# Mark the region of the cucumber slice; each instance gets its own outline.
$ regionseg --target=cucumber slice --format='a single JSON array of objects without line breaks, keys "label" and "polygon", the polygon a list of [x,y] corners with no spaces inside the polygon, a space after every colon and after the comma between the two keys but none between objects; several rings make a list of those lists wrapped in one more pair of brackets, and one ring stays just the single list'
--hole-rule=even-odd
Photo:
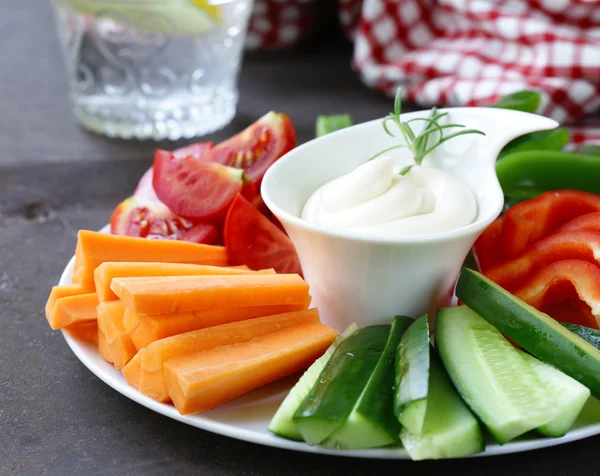
[{"label": "cucumber slice", "polygon": [[378,325],[360,329],[343,341],[334,353],[321,374],[316,385],[311,390],[293,416],[293,421],[305,441],[311,445],[321,443],[345,423],[362,394],[373,372],[379,361],[387,342],[391,327],[387,325]]},{"label": "cucumber slice", "polygon": [[462,457],[478,453],[484,450],[484,444],[483,435],[478,421],[463,402],[447,375],[434,349],[430,349],[432,353],[428,371],[429,377],[427,403],[427,411],[422,433],[418,435],[411,433],[409,429],[405,428],[400,432],[400,438],[405,449],[413,460],[452,458]]},{"label": "cucumber slice", "polygon": [[445,367],[451,379],[465,401],[486,426],[494,438],[501,444],[553,420],[558,412],[555,402],[527,363],[512,345],[489,323],[465,306],[438,309],[436,325],[436,344]]},{"label": "cucumber slice", "polygon": [[404,333],[415,320],[409,317],[397,316],[393,320],[385,348],[356,405],[343,425],[322,443],[324,447],[338,449],[363,449],[380,447],[389,445],[397,441],[399,432],[401,427],[393,413],[394,369],[395,354],[400,340]]},{"label": "cucumber slice", "polygon": [[553,420],[546,424],[539,427],[538,431],[546,436],[559,437],[564,435],[569,431],[585,405],[591,394],[590,390],[572,378],[555,368],[540,361],[526,352],[520,351],[519,352],[532,369],[555,400],[558,410],[558,414]]},{"label": "cucumber slice", "polygon": [[351,324],[335,341],[327,350],[324,355],[319,358],[308,368],[288,394],[273,417],[268,428],[272,432],[286,438],[296,440],[302,441],[302,436],[294,424],[292,419],[295,412],[311,390],[329,360],[342,341],[358,330],[356,324]]},{"label": "cucumber slice", "polygon": [[582,338],[595,347],[595,348],[600,349],[600,330],[574,324],[561,322],[562,325],[570,331]]},{"label": "cucumber slice", "polygon": [[430,345],[428,318],[426,314],[415,321],[403,335],[397,348],[396,359],[396,369],[394,404],[394,412],[400,423],[414,435],[421,435],[426,414],[429,385]]},{"label": "cucumber slice", "polygon": [[547,315],[537,310],[509,293],[481,274],[469,269],[463,269],[457,282],[456,294],[458,298],[504,334],[542,361],[552,365],[589,388],[593,396],[600,399],[600,351],[579,336],[571,332]]}]

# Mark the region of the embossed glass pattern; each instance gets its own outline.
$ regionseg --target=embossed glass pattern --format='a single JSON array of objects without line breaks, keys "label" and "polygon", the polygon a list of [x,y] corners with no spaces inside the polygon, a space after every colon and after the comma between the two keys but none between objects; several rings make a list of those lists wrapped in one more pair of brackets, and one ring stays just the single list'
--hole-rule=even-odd
[{"label": "embossed glass pattern", "polygon": [[252,0],[53,0],[58,35],[64,54],[69,82],[70,97],[77,120],[86,128],[113,137],[147,139],[170,139],[189,138],[209,133],[225,126],[234,116],[238,96],[237,78]]}]

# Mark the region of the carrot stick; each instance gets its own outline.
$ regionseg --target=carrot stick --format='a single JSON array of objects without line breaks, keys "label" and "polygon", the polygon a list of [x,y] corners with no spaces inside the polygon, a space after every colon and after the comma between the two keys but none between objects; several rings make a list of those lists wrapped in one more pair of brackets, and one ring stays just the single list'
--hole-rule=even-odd
[{"label": "carrot stick", "polygon": [[274,274],[274,270],[267,270],[259,272],[236,268],[178,263],[146,262],[104,262],[94,270],[95,289],[98,295],[99,302],[104,302],[118,299],[117,295],[110,289],[111,282],[114,278],[131,277],[139,277],[143,279],[150,277],[180,276],[193,275],[229,275],[246,274],[267,273]]},{"label": "carrot stick", "polygon": [[214,276],[186,276],[155,278],[145,281],[134,278],[114,278],[110,287],[125,303],[132,312],[139,314],[164,314],[229,307],[237,307],[290,304],[304,304],[308,298],[308,284],[297,274],[253,274],[251,275]]},{"label": "carrot stick", "polygon": [[208,410],[227,402],[243,394],[306,368],[330,346],[338,333],[334,330],[320,323],[306,325],[284,329],[246,342],[216,348],[168,360],[164,366],[164,373],[168,394],[181,415]]},{"label": "carrot stick", "polygon": [[104,334],[98,326],[98,335],[97,339],[98,341],[98,350],[101,357],[107,362],[112,363],[112,358],[110,350],[106,338]]},{"label": "carrot stick", "polygon": [[97,311],[98,319],[98,327],[105,336],[110,355],[115,367],[119,370],[123,368],[133,357],[137,351],[131,340],[123,327],[123,322],[124,304],[120,301],[113,301],[99,304]]},{"label": "carrot stick", "polygon": [[64,297],[73,296],[86,293],[93,292],[93,290],[86,291],[84,292],[83,288],[79,285],[63,285],[59,286],[54,286],[51,290],[45,308],[45,314],[48,321],[50,322],[53,320],[53,316],[55,305],[57,300]]},{"label": "carrot stick", "polygon": [[140,388],[141,375],[142,371],[141,364],[141,360],[142,356],[139,351],[129,362],[126,366],[121,369],[122,373],[126,379],[129,385],[139,390]]},{"label": "carrot stick", "polygon": [[[163,364],[169,359],[221,346],[225,346],[242,342],[283,329],[302,325],[319,323],[319,315],[316,309],[307,310],[246,320],[198,330],[162,339],[153,343],[138,352],[141,374],[139,378],[139,390],[144,394],[162,403],[170,400],[166,389],[163,372]],[[130,375],[135,376],[136,371],[130,371],[128,364],[122,371],[130,384],[134,385],[134,381],[129,381]]]},{"label": "carrot stick", "polygon": [[218,266],[227,266],[227,259],[225,249],[219,246],[206,245],[174,240],[159,240],[113,235],[85,230],[81,230],[78,235],[78,242],[76,250],[76,271],[73,282],[88,286],[94,286],[94,269],[104,262],[110,261],[114,262],[121,261],[187,263],[192,264],[202,264]]},{"label": "carrot stick", "polygon": [[68,327],[66,330],[70,335],[80,340],[95,343],[93,344],[98,345],[98,327],[96,321],[89,321],[91,322],[76,325]]},{"label": "carrot stick", "polygon": [[143,314],[134,314],[126,307],[123,320],[124,327],[137,349],[139,350],[158,340],[175,335],[195,330],[253,318],[303,310],[308,308],[309,303],[308,299],[305,304],[291,305],[259,306],[235,308],[211,309],[203,311],[186,312],[182,313],[153,315]]},{"label": "carrot stick", "polygon": [[90,293],[86,294],[81,294],[63,297],[56,300],[53,313],[50,315],[49,324],[53,330],[60,329],[73,325],[96,320],[96,309],[98,302],[96,293]]}]

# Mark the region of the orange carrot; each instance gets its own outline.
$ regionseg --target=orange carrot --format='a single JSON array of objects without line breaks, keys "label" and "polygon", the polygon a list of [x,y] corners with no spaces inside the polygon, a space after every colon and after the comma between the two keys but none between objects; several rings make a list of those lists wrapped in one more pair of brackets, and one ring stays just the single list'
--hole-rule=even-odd
[{"label": "orange carrot", "polygon": [[97,339],[98,343],[98,350],[101,357],[107,362],[112,363],[112,358],[108,344],[106,338],[104,334],[98,326],[98,335]]},{"label": "orange carrot", "polygon": [[45,307],[45,313],[46,317],[49,322],[53,321],[53,316],[55,305],[57,300],[65,297],[92,292],[94,290],[84,291],[82,287],[78,285],[64,285],[60,286],[54,286],[51,290],[50,294]]},{"label": "orange carrot", "polygon": [[141,376],[142,371],[141,364],[141,360],[142,356],[139,351],[130,361],[126,366],[121,369],[122,373],[126,379],[129,385],[139,390],[140,386]]},{"label": "orange carrot", "polygon": [[110,355],[115,367],[119,370],[125,366],[133,357],[137,351],[131,340],[123,327],[123,322],[124,304],[120,301],[112,301],[110,302],[100,303],[97,310],[98,320],[98,327],[105,336]]},{"label": "orange carrot", "polygon": [[94,271],[101,263],[109,261],[165,262],[178,263],[201,264],[220,266],[227,266],[227,259],[225,249],[219,246],[206,245],[174,240],[160,240],[114,235],[85,230],[81,230],[78,235],[78,244],[76,250],[79,254],[76,258],[77,277],[74,277],[76,283],[94,286]]},{"label": "orange carrot", "polygon": [[66,330],[69,334],[76,338],[80,340],[95,343],[93,344],[98,345],[98,327],[96,321],[89,321],[91,322],[76,325],[68,327]]},{"label": "orange carrot", "polygon": [[338,332],[320,323],[289,328],[241,343],[212,349],[168,360],[164,366],[164,373],[168,394],[181,415],[209,410],[248,392],[306,368],[322,355],[335,339]]},{"label": "orange carrot", "polygon": [[114,278],[110,287],[132,312],[139,314],[164,314],[229,307],[237,307],[290,304],[304,304],[308,298],[308,285],[298,274],[251,274],[247,275],[215,276],[183,276],[155,278],[141,282],[138,278]]},{"label": "orange carrot", "polygon": [[[319,323],[319,315],[317,309],[309,309],[303,311],[263,317],[211,327],[169,337],[155,342],[138,352],[140,357],[141,373],[139,380],[139,390],[144,394],[158,401],[165,402],[170,400],[166,389],[163,372],[163,364],[169,359],[221,346],[225,346],[247,341],[283,329],[302,325]],[[129,365],[124,368],[123,372],[130,384],[134,385],[127,375],[135,375],[135,371],[130,372]]]},{"label": "orange carrot", "polygon": [[[255,274],[258,272],[243,269],[205,265],[200,265],[180,263],[144,262],[104,262],[94,270],[94,274],[95,288],[98,295],[99,302],[104,302],[119,299],[110,288],[113,278],[132,277],[139,277],[145,279],[149,277],[181,276],[192,275],[226,275],[249,274]],[[269,273],[274,274],[274,270],[265,270],[257,273]]]},{"label": "orange carrot", "polygon": [[137,349],[139,350],[158,340],[175,335],[195,330],[253,318],[303,310],[308,308],[309,301],[303,304],[293,305],[259,306],[251,307],[212,309],[208,310],[170,314],[151,315],[145,314],[135,314],[126,308],[123,320],[124,327]]},{"label": "orange carrot", "polygon": [[96,309],[98,302],[96,293],[89,293],[63,297],[57,299],[49,323],[53,330],[60,329],[73,325],[96,320]]}]

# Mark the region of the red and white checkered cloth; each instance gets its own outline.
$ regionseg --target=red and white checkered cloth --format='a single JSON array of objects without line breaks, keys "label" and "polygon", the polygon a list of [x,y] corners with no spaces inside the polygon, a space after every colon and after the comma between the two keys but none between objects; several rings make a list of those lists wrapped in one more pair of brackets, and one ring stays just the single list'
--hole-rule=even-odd
[{"label": "red and white checkered cloth", "polygon": [[[536,89],[544,94],[541,113],[571,126],[573,144],[600,142],[600,0],[338,0],[340,20],[346,32],[355,42],[353,63],[362,80],[370,87],[391,95],[402,85],[407,100],[426,106],[488,105],[502,95],[525,89]],[[260,4],[277,4],[300,9],[330,3],[334,0],[257,0],[256,6],[261,10]]]}]

